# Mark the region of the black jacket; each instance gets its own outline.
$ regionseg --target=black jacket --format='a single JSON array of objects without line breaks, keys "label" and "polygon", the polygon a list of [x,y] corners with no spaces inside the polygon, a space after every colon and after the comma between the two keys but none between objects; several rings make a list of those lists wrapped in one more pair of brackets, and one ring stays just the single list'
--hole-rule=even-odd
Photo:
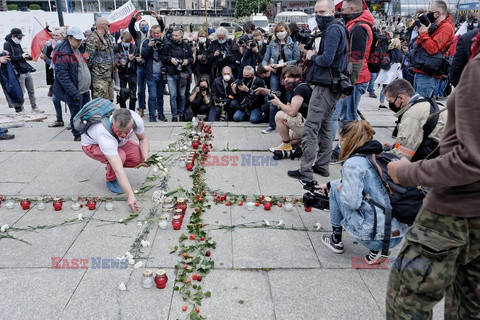
[{"label": "black jacket", "polygon": [[226,100],[228,99],[233,100],[234,94],[231,88],[231,84],[234,80],[232,78],[226,86],[224,86],[223,78],[224,77],[220,76],[216,78],[215,78],[211,86],[212,91],[211,95],[213,103],[214,102],[221,99]]},{"label": "black jacket", "polygon": [[[218,40],[214,40],[210,45],[208,49],[208,61],[212,66],[211,73],[212,79],[221,74],[222,69],[226,66],[230,66],[232,69],[232,71],[237,68],[235,63],[238,57],[238,49],[237,45],[233,39],[229,39],[223,44],[219,44]],[[225,52],[225,57],[223,58],[215,57],[214,54],[217,50],[221,52]]]},{"label": "black jacket", "polygon": [[[255,108],[259,107],[264,103],[265,99],[263,95],[256,95],[252,92],[256,89],[260,87],[265,87],[264,80],[259,77],[255,77],[252,83],[246,85],[250,88],[249,92],[244,92],[238,89],[238,86],[237,86],[235,98],[240,104],[248,108]],[[244,81],[241,82],[244,83]]]},{"label": "black jacket", "polygon": [[[207,38],[207,41],[203,44],[199,43],[195,54],[196,55],[194,64],[193,69],[196,74],[210,74],[211,70],[211,63],[208,62],[207,53],[208,48],[210,44],[210,42]],[[197,57],[199,56],[197,55],[202,55],[206,58],[204,62],[199,61]]]},{"label": "black jacket", "polygon": [[461,74],[465,66],[469,60],[471,55],[471,50],[472,40],[478,33],[478,29],[474,29],[462,35],[458,40],[455,54],[449,71],[450,81],[453,86],[457,86],[460,79]]},{"label": "black jacket", "polygon": [[168,41],[166,45],[164,45],[161,51],[161,59],[163,64],[167,69],[167,73],[170,75],[177,75],[181,72],[172,64],[171,60],[172,58],[184,60],[186,59],[188,60],[188,64],[182,68],[182,71],[192,73],[193,55],[192,49],[190,45],[182,41],[180,44],[176,44],[172,39],[172,41]]},{"label": "black jacket", "polygon": [[246,66],[252,66],[255,70],[255,67],[262,63],[267,47],[267,45],[262,42],[261,47],[259,47],[259,52],[257,53],[253,52],[250,47],[244,49],[243,55],[241,63],[241,69],[242,69]]},{"label": "black jacket", "polygon": [[27,63],[25,59],[22,55],[24,52],[20,44],[14,43],[12,39],[10,34],[5,37],[6,42],[4,44],[3,49],[9,52],[10,60],[13,66],[17,73],[27,73],[30,71],[32,72],[36,70]]},{"label": "black jacket", "polygon": [[[149,40],[151,38],[147,38],[146,40],[142,42],[141,55],[142,59],[144,62],[144,71],[145,79],[150,80],[152,79],[153,73],[154,50],[158,50],[150,46],[148,46]],[[164,36],[162,39],[163,46],[164,48],[167,42],[168,42]],[[162,62],[162,66],[163,66],[163,62],[161,60],[161,52],[160,50],[159,55],[160,62]]]},{"label": "black jacket", "polygon": [[[135,43],[136,47],[137,45],[138,50],[135,54],[140,54],[140,50],[142,38],[142,33],[144,38],[149,38],[149,33],[144,34],[143,35],[142,31],[137,31],[135,28],[136,19],[133,15],[128,26],[128,30],[134,39]],[[158,16],[157,21],[162,31],[162,33],[165,28],[165,26],[163,20],[160,16]]]},{"label": "black jacket", "polygon": [[[135,58],[131,61],[128,60],[128,56],[126,53],[127,50],[124,51],[122,43],[117,43],[119,44],[115,44],[113,49],[114,51],[116,66],[118,70],[120,77],[128,77],[136,74],[136,60]],[[135,44],[130,44],[128,48],[128,54],[131,54],[135,55],[138,51]],[[126,58],[128,62],[125,66],[119,64],[121,58]]]}]

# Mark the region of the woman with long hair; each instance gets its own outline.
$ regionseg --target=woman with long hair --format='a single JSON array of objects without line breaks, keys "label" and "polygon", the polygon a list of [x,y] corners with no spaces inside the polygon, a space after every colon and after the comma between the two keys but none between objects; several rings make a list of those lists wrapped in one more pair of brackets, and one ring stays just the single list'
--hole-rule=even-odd
[{"label": "woman with long hair", "polygon": [[[373,127],[365,120],[344,122],[339,132],[341,148],[339,158],[342,162],[341,180],[332,181],[318,187],[326,193],[329,188],[330,206],[330,219],[333,230],[332,234],[326,234],[321,237],[322,242],[335,253],[343,253],[344,247],[342,240],[342,226],[360,243],[371,251],[364,260],[369,264],[381,263],[386,257],[381,255],[384,233],[385,216],[383,210],[367,200],[368,196],[378,205],[391,209],[389,196],[376,168],[372,166],[366,156],[372,154],[381,154],[383,144],[373,139]],[[390,248],[397,246],[401,241],[408,227],[392,217],[392,232],[390,244]],[[374,222],[376,214],[376,230],[374,230]]]},{"label": "woman with long hair", "polygon": [[385,102],[385,95],[384,91],[385,87],[389,84],[394,80],[402,77],[402,65],[403,57],[402,46],[401,42],[399,38],[394,38],[389,45],[388,49],[388,53],[390,61],[389,69],[381,69],[375,81],[375,84],[382,85],[382,90],[380,94],[380,102],[379,109],[386,109]]}]

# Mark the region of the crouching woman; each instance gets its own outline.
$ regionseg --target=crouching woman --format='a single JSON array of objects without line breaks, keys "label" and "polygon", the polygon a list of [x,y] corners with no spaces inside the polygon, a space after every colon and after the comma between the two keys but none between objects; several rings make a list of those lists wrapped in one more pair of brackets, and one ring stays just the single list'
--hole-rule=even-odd
[{"label": "crouching woman", "polygon": [[[324,244],[334,252],[339,254],[344,252],[344,246],[342,242],[342,226],[360,243],[370,250],[365,260],[368,264],[381,263],[386,257],[381,255],[384,233],[385,216],[383,210],[365,199],[369,196],[375,203],[386,208],[391,208],[389,197],[377,170],[371,164],[365,155],[372,154],[379,154],[383,151],[381,143],[373,139],[373,128],[366,120],[346,122],[340,129],[340,141],[341,147],[339,160],[343,161],[341,175],[341,180],[331,181],[329,186],[330,204],[330,219],[333,230],[332,235],[323,235],[321,239]],[[392,232],[390,244],[390,248],[397,246],[401,241],[408,227],[392,218]],[[327,185],[321,185],[320,189],[327,190]],[[375,231],[374,224],[375,214],[377,219]]]}]

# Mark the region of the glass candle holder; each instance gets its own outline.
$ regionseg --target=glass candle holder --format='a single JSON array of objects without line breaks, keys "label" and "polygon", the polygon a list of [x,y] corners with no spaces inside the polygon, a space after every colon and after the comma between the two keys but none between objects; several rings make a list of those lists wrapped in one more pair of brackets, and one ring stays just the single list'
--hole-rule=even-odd
[{"label": "glass candle holder", "polygon": [[13,209],[15,206],[15,204],[13,200],[11,199],[6,199],[5,202],[5,207],[8,209]]},{"label": "glass candle holder", "polygon": [[87,206],[89,210],[95,210],[96,206],[96,201],[93,199],[87,199],[87,203],[86,206]]},{"label": "glass candle holder", "polygon": [[20,202],[20,206],[21,206],[23,210],[27,210],[30,209],[31,201],[27,198],[23,198]]},{"label": "glass candle holder", "polygon": [[168,217],[164,214],[160,216],[159,227],[159,228],[163,230],[167,229],[168,225]]},{"label": "glass candle holder", "polygon": [[182,221],[181,216],[176,215],[174,216],[173,217],[172,222],[172,226],[174,230],[180,230],[182,223]]},{"label": "glass candle holder", "polygon": [[162,289],[164,289],[165,288],[168,281],[168,278],[165,271],[166,270],[160,269],[156,272],[155,281],[157,288]]},{"label": "glass candle holder", "polygon": [[73,211],[77,211],[80,210],[81,205],[80,204],[77,198],[72,198],[71,208]]},{"label": "glass candle holder", "polygon": [[53,201],[53,206],[55,211],[59,211],[62,210],[63,203],[62,199],[58,198],[54,198]]},{"label": "glass candle holder", "polygon": [[38,197],[40,198],[37,198],[37,209],[40,211],[42,211],[46,209],[46,203],[45,203],[43,198],[42,197]]},{"label": "glass candle holder", "polygon": [[270,210],[272,206],[271,199],[270,197],[265,197],[263,204],[264,210],[268,211]]},{"label": "glass candle holder", "polygon": [[246,207],[248,211],[253,211],[255,208],[255,203],[250,201],[246,203]]},{"label": "glass candle holder", "polygon": [[153,272],[151,270],[147,269],[145,269],[143,273],[142,282],[142,286],[146,289],[150,288],[153,286],[154,282]]},{"label": "glass candle holder", "polygon": [[112,211],[114,209],[114,205],[112,199],[105,199],[105,210],[108,211]]},{"label": "glass candle holder", "polygon": [[284,210],[288,212],[294,211],[293,210],[293,204],[291,198],[287,198],[285,201],[284,206]]}]

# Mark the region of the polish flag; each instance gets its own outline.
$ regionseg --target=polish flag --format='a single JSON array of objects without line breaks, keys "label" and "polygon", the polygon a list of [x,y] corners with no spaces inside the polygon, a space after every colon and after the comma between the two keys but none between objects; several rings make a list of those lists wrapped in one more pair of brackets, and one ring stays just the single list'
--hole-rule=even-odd
[{"label": "polish flag", "polygon": [[107,18],[110,23],[110,33],[113,33],[122,29],[127,28],[130,21],[132,17],[137,11],[135,7],[130,0],[123,5],[119,8],[111,13]]},{"label": "polish flag", "polygon": [[468,27],[467,21],[465,21],[457,31],[455,34],[453,43],[451,45],[448,51],[447,57],[448,56],[454,56],[456,52],[456,47],[459,39],[463,34],[467,33],[468,29],[467,27]]},{"label": "polish flag", "polygon": [[39,57],[46,42],[52,40],[50,33],[45,29],[35,17],[32,22],[32,28],[30,34],[31,45],[30,46],[30,53],[34,61],[37,61]]},{"label": "polish flag", "polygon": [[[336,11],[337,11],[342,8],[342,6],[343,0],[334,0],[335,10]],[[363,10],[368,9],[368,6],[365,0],[362,0],[363,6],[362,8]]]}]

